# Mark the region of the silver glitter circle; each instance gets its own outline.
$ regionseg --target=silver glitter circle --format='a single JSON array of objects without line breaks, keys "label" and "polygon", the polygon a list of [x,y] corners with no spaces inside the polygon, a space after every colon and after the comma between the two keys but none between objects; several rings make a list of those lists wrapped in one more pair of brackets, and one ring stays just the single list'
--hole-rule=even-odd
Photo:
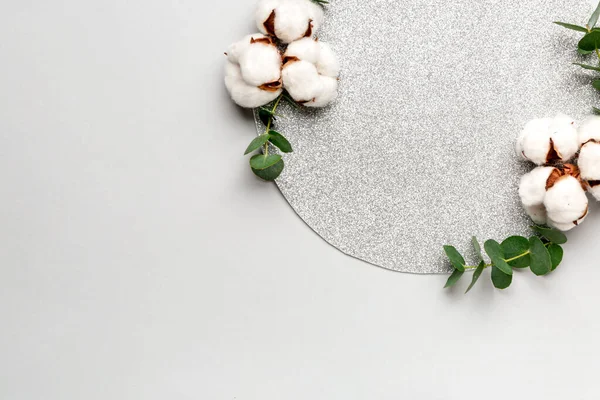
[{"label": "silver glitter circle", "polygon": [[[449,271],[441,246],[452,243],[461,251],[470,252],[470,237],[499,240],[514,234],[527,234],[529,222],[519,204],[517,190],[519,177],[532,167],[518,160],[512,143],[523,125],[531,119],[563,112],[579,119],[589,113],[596,97],[590,85],[590,74],[570,64],[580,58],[574,50],[581,34],[551,24],[557,20],[584,24],[592,11],[589,1],[555,0],[527,0],[522,2],[455,0],[411,0],[333,1],[326,9],[326,19],[318,38],[331,44],[341,60],[340,96],[334,105],[322,110],[297,110],[283,105],[276,128],[292,142],[295,152],[285,156],[286,168],[276,183],[292,207],[315,232],[344,253],[384,268],[413,273],[440,273]],[[262,133],[264,128],[257,120],[257,129]]]}]

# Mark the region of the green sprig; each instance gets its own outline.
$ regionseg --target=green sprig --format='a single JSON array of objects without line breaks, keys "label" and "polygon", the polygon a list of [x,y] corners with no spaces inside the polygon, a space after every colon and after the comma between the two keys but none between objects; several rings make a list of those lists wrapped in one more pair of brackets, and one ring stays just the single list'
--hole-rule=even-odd
[{"label": "green sprig", "polygon": [[[600,63],[600,29],[595,27],[597,24],[600,17],[600,2],[585,26],[581,26],[563,22],[556,22],[554,23],[568,29],[580,32],[585,33],[582,39],[578,42],[577,51],[579,54],[584,56],[595,53]],[[600,72],[600,67],[597,66],[579,63],[573,63],[585,69]],[[594,79],[591,83],[595,89],[600,90],[600,79]],[[595,106],[593,109],[594,113],[598,113],[597,109]]]},{"label": "green sprig", "polygon": [[513,268],[529,268],[536,276],[544,276],[555,270],[563,260],[563,249],[561,245],[567,242],[566,236],[561,232],[547,227],[533,226],[532,230],[537,234],[529,238],[519,236],[512,236],[499,243],[494,240],[487,240],[484,244],[484,249],[491,262],[486,263],[483,257],[479,241],[473,236],[472,243],[476,253],[481,262],[475,266],[466,265],[464,258],[455,247],[447,245],[444,250],[454,270],[446,284],[446,288],[454,286],[467,271],[474,270],[471,283],[466,292],[470,291],[478,281],[484,269],[492,268],[491,279],[494,286],[499,289],[506,289],[511,285],[513,277]]}]

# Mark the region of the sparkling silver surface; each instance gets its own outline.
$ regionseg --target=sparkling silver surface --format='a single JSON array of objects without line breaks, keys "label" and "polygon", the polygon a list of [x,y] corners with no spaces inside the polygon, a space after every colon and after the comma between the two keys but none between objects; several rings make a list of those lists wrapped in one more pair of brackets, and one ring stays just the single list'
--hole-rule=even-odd
[{"label": "sparkling silver surface", "polygon": [[593,8],[588,0],[528,0],[519,2],[498,0],[375,0],[335,0],[327,7],[325,23],[318,37],[332,44],[342,63],[340,97],[331,108],[313,111],[281,107],[277,128],[292,141],[295,153],[285,156],[286,168],[276,184],[299,216],[322,238],[345,253],[384,268],[413,273],[440,273],[448,270],[441,246],[452,243],[462,252],[470,252],[470,237],[501,239],[513,234],[527,234],[529,224],[518,203],[517,188],[519,177],[531,167],[516,158],[512,144],[521,127],[532,118],[551,116],[560,111],[579,119],[588,113],[596,98],[589,84],[589,75],[570,64],[579,58],[574,50],[580,34],[551,24],[556,20],[585,24]]}]

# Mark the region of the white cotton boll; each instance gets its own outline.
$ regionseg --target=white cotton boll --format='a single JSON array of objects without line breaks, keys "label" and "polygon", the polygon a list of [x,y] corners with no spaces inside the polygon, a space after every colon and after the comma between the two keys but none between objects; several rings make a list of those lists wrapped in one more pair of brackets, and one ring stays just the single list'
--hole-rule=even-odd
[{"label": "white cotton boll", "polygon": [[320,76],[315,66],[308,61],[292,61],[285,64],[282,71],[282,75],[283,85],[294,100],[300,103],[305,103],[311,101],[321,94],[323,87]]},{"label": "white cotton boll", "polygon": [[338,78],[340,71],[340,66],[336,55],[329,44],[321,42],[319,42],[320,52],[319,58],[316,64],[319,74],[330,77]]},{"label": "white cotton boll", "polygon": [[538,206],[543,204],[546,193],[546,186],[549,176],[556,169],[553,167],[538,167],[533,170],[522,177],[519,188],[519,194],[522,204],[526,207]]},{"label": "white cotton boll", "polygon": [[543,165],[546,161],[548,153],[550,149],[550,136],[549,129],[552,119],[548,118],[544,118],[542,119],[535,119],[527,123],[517,140],[517,151],[520,156],[539,165]]},{"label": "white cotton boll", "polygon": [[304,37],[310,37],[319,28],[322,23],[323,17],[323,10],[318,6],[309,0],[260,0],[257,6],[257,9],[255,14],[257,26],[261,32],[275,36],[284,43],[290,43]]},{"label": "white cotton boll", "polygon": [[546,208],[548,220],[556,224],[568,224],[579,220],[586,216],[588,206],[588,200],[579,180],[572,176],[567,176],[560,177],[553,186],[547,190],[544,200],[544,205]]},{"label": "white cotton boll", "polygon": [[575,126],[575,121],[569,116],[562,114],[558,114],[552,121],[550,128],[550,134],[556,151],[562,161],[568,161],[576,154],[579,149],[579,144],[577,130]]},{"label": "white cotton boll", "polygon": [[303,38],[289,44],[283,57],[295,57],[301,60],[316,64],[319,59],[320,53],[321,48],[318,42],[311,38]]},{"label": "white cotton boll", "polygon": [[249,85],[259,86],[268,83],[279,81],[281,74],[281,56],[278,49],[272,44],[260,42],[254,42],[248,46],[239,56],[239,63],[241,68],[241,72],[244,79]]},{"label": "white cotton boll", "polygon": [[249,108],[255,108],[269,103],[277,98],[281,94],[282,90],[272,91],[263,90],[255,86],[250,85],[245,82],[242,76],[240,66],[231,62],[226,62],[225,71],[225,85],[233,100],[236,103],[242,107]]},{"label": "white cotton boll", "polygon": [[534,223],[541,225],[545,225],[547,222],[547,215],[545,207],[542,205],[538,205],[534,206],[524,206],[524,209],[529,217],[531,218]]},{"label": "white cotton boll", "polygon": [[587,118],[580,126],[578,130],[578,139],[580,144],[584,144],[589,141],[592,140],[600,141],[600,116],[593,115]]},{"label": "white cotton boll", "polygon": [[303,104],[308,107],[324,107],[328,105],[334,101],[337,97],[338,93],[338,83],[337,78],[333,78],[326,76],[321,76],[320,78],[322,86],[321,93],[317,96],[313,100]]},{"label": "white cotton boll", "polygon": [[246,36],[241,40],[230,45],[226,53],[229,61],[235,63],[239,63],[240,56],[242,55],[251,44],[252,40],[260,39],[264,39],[267,37],[260,33],[251,34]]},{"label": "white cotton boll", "polygon": [[600,179],[600,144],[595,142],[589,142],[581,148],[578,160],[578,164],[580,171],[582,179],[595,181]]}]

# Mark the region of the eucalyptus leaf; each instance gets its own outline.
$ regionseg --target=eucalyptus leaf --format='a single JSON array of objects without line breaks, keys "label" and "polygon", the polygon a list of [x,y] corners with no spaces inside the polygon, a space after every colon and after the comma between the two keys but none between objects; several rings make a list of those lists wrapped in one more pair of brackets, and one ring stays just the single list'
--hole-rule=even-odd
[{"label": "eucalyptus leaf", "polygon": [[589,33],[588,33],[580,40],[578,44],[578,48],[585,51],[594,51],[600,47],[600,31],[595,30]]},{"label": "eucalyptus leaf", "polygon": [[513,272],[511,266],[505,261],[504,257],[504,253],[500,244],[493,240],[487,240],[484,245],[485,250],[495,266],[503,272],[508,275],[512,275]]},{"label": "eucalyptus leaf", "polygon": [[594,114],[599,115],[600,115],[600,109],[595,107],[592,107],[592,110]]},{"label": "eucalyptus leaf", "polygon": [[270,120],[271,122],[275,120],[275,116],[274,115],[271,111],[264,108],[260,108],[258,112],[259,118],[264,125],[268,127]]},{"label": "eucalyptus leaf", "polygon": [[494,286],[498,289],[506,289],[511,285],[512,281],[512,275],[507,275],[501,270],[495,266],[492,266],[491,278]]},{"label": "eucalyptus leaf", "polygon": [[250,165],[253,170],[263,170],[272,166],[279,162],[282,156],[273,154],[269,155],[258,154],[250,158]]},{"label": "eucalyptus leaf", "polygon": [[479,258],[479,259],[483,261],[484,260],[482,252],[481,247],[478,240],[474,235],[471,240],[472,244],[476,254]]},{"label": "eucalyptus leaf", "polygon": [[284,168],[284,164],[283,160],[279,160],[278,162],[271,166],[265,169],[260,170],[252,168],[253,173],[257,176],[264,180],[268,181],[272,181],[276,179],[280,175]]},{"label": "eucalyptus leaf", "polygon": [[462,255],[457,251],[455,247],[446,245],[448,246],[444,246],[444,250],[451,263],[455,269],[459,271],[464,272],[466,263]]},{"label": "eucalyptus leaf", "polygon": [[569,29],[581,32],[587,32],[587,28],[580,26],[572,24],[560,22],[554,22],[554,23],[563,27]]},{"label": "eucalyptus leaf", "polygon": [[271,130],[269,133],[269,141],[275,146],[285,153],[289,153],[293,151],[292,147],[289,141],[282,135],[278,132]]},{"label": "eucalyptus leaf", "polygon": [[550,255],[552,265],[551,270],[552,271],[553,271],[559,266],[562,261],[564,253],[563,249],[560,245],[556,244],[550,244],[552,245],[548,246],[548,251]]},{"label": "eucalyptus leaf", "polygon": [[573,63],[573,65],[576,65],[581,67],[582,68],[587,70],[591,70],[600,72],[600,67],[588,65],[586,64],[577,63]]},{"label": "eucalyptus leaf", "polygon": [[477,268],[474,272],[472,278],[471,284],[470,284],[465,293],[465,294],[469,292],[474,286],[480,277],[485,267],[485,262],[481,261]]},{"label": "eucalyptus leaf", "polygon": [[520,236],[512,236],[503,241],[501,244],[505,259],[508,260],[518,257],[520,257],[516,259],[511,261],[507,261],[510,266],[517,268],[527,268],[530,264],[529,246],[530,247],[529,241],[527,238]]},{"label": "eucalyptus leaf", "polygon": [[598,22],[598,18],[600,17],[600,4],[598,4],[598,5],[587,24],[588,28],[594,28],[597,22]]},{"label": "eucalyptus leaf", "polygon": [[456,269],[454,271],[449,278],[444,288],[448,288],[454,286],[460,279],[464,273],[464,269],[463,271]]},{"label": "eucalyptus leaf", "polygon": [[577,52],[580,54],[586,56],[584,55],[588,55],[594,52],[595,51],[591,51],[583,50],[579,48],[578,47]]},{"label": "eucalyptus leaf", "polygon": [[245,155],[246,155],[260,148],[266,143],[268,142],[270,137],[269,134],[263,134],[259,136],[258,136],[251,141],[244,154]]},{"label": "eucalyptus leaf", "polygon": [[530,241],[531,270],[535,275],[540,276],[548,274],[552,268],[552,264],[550,254],[548,250],[544,245],[540,238],[536,236],[532,236],[529,241]]},{"label": "eucalyptus leaf", "polygon": [[531,226],[532,230],[539,234],[550,242],[562,245],[563,244],[567,243],[567,239],[566,235],[562,232],[555,229],[545,227],[537,226]]},{"label": "eucalyptus leaf", "polygon": [[600,80],[597,79],[592,82],[592,85],[595,89],[600,90]]}]

